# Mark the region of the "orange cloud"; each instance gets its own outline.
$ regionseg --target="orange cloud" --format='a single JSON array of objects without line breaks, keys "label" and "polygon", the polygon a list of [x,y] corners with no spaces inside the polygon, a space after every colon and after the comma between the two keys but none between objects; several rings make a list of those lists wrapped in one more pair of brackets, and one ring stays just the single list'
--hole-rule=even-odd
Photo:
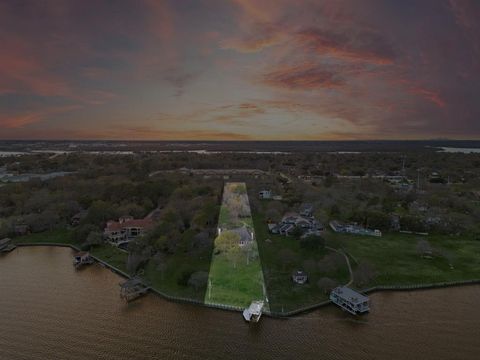
[{"label": "orange cloud", "polygon": [[31,124],[40,122],[46,119],[50,116],[62,113],[69,112],[81,108],[81,106],[75,105],[70,105],[66,106],[53,107],[41,110],[35,111],[30,111],[22,114],[16,115],[0,115],[0,127],[8,129],[13,129],[22,128],[26,126]]},{"label": "orange cloud", "polygon": [[272,71],[268,72],[261,77],[261,82],[269,86],[294,90],[311,90],[323,88],[335,88],[343,85],[345,80],[337,74],[326,69],[323,69],[319,66],[307,63],[295,66],[279,66]]},{"label": "orange cloud", "polygon": [[356,34],[349,35],[341,33],[335,33],[315,28],[310,28],[297,32],[296,39],[306,47],[322,55],[328,55],[346,61],[354,61],[365,62],[380,65],[392,64],[394,60],[394,56],[393,51],[377,33],[363,31]]},{"label": "orange cloud", "polygon": [[436,105],[440,108],[444,108],[446,104],[444,100],[441,98],[439,94],[433,91],[420,87],[415,87],[410,89],[410,93],[419,95],[424,98],[428,100]]}]

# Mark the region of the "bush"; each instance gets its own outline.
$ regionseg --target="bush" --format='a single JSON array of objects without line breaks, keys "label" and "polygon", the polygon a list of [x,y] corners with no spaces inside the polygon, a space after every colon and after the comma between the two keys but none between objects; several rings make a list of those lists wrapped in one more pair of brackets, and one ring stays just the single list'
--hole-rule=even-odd
[{"label": "bush", "polygon": [[193,270],[184,270],[177,279],[177,284],[181,286],[188,286],[189,281],[191,277],[194,272]]}]

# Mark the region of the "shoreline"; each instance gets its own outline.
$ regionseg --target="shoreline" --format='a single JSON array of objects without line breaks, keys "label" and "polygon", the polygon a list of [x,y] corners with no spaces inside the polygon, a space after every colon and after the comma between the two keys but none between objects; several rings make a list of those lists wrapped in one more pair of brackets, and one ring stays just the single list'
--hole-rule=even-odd
[{"label": "shoreline", "polygon": [[[394,291],[409,291],[426,290],[451,287],[475,285],[480,284],[480,279],[470,279],[457,281],[422,284],[400,285],[374,286],[369,288],[358,290],[362,293],[369,294],[377,292]],[[167,300],[176,302],[202,306],[215,309],[227,311],[242,312],[244,308],[227,305],[208,303],[204,303],[193,299],[177,297],[169,295],[151,286],[150,291],[155,294]],[[298,309],[281,313],[277,312],[265,311],[264,315],[274,318],[284,319],[309,312],[313,311],[332,304],[331,300],[327,300],[322,302]],[[52,243],[45,243],[19,243],[15,245],[18,247],[32,247],[37,246],[52,247],[67,247],[78,252],[81,249],[72,244]],[[101,259],[93,255],[90,256],[97,262],[123,278],[131,279],[132,276]]]}]

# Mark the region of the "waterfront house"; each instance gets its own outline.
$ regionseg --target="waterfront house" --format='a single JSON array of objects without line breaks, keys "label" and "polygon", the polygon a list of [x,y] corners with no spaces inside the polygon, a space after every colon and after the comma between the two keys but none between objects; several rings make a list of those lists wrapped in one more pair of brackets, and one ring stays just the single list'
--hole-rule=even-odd
[{"label": "waterfront house", "polygon": [[358,235],[362,235],[380,237],[382,236],[382,232],[377,229],[374,230],[365,228],[354,223],[352,224],[344,224],[334,220],[329,223],[332,230],[337,233],[345,233]]},{"label": "waterfront house", "polygon": [[302,217],[309,217],[307,218],[313,217],[313,205],[308,203],[304,203],[300,208],[300,212],[299,212]]},{"label": "waterfront house", "polygon": [[82,220],[86,217],[88,212],[84,210],[81,211],[77,213],[78,214],[73,215],[70,221],[71,225],[74,226],[78,226]]},{"label": "waterfront house", "polygon": [[343,309],[354,315],[364,313],[369,311],[369,298],[345,286],[341,286],[332,290],[330,294],[330,300],[334,303],[339,306]]},{"label": "waterfront house", "polygon": [[302,216],[297,213],[289,212],[284,215],[280,223],[276,224],[268,223],[269,231],[273,234],[279,234],[289,236],[294,229],[297,228],[301,229],[305,236],[314,235],[321,235],[324,229],[321,223],[316,220],[313,216],[309,217]]},{"label": "waterfront house", "polygon": [[258,195],[260,199],[270,199],[272,198],[272,194],[271,190],[267,189],[265,189],[260,191],[259,191]]},{"label": "waterfront house", "polygon": [[244,246],[251,243],[254,239],[254,235],[253,231],[249,230],[246,226],[242,226],[231,230],[229,230],[239,235],[239,246]]},{"label": "waterfront house", "polygon": [[304,284],[308,281],[308,277],[306,273],[304,271],[298,270],[299,271],[295,271],[292,275],[292,279],[294,283],[299,284]]},{"label": "waterfront house", "polygon": [[108,241],[114,245],[118,246],[122,244],[127,243],[133,240],[139,236],[143,235],[154,227],[154,221],[150,218],[139,219],[135,219],[130,216],[124,216],[119,219],[119,221],[109,221],[106,226],[104,230],[104,235],[107,241]]}]

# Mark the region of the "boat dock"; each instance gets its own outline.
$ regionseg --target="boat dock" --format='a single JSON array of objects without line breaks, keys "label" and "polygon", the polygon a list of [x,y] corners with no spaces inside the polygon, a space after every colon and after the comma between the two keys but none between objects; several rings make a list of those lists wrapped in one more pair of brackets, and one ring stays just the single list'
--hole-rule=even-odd
[{"label": "boat dock", "polygon": [[17,246],[13,244],[11,239],[9,238],[5,238],[0,240],[0,252],[9,252],[15,249],[16,247]]},{"label": "boat dock", "polygon": [[249,307],[243,311],[243,316],[246,321],[251,322],[258,322],[260,319],[264,305],[264,301],[253,301]]},{"label": "boat dock", "polygon": [[369,311],[369,298],[345,286],[341,286],[332,290],[330,294],[330,300],[335,304],[339,306],[344,310],[354,315],[365,313]]},{"label": "boat dock", "polygon": [[120,295],[121,298],[128,302],[132,301],[147,293],[150,289],[150,286],[146,285],[140,278],[133,278],[119,284],[121,288]]},{"label": "boat dock", "polygon": [[91,264],[95,261],[94,260],[90,255],[88,252],[82,252],[77,252],[74,256],[73,265],[74,265],[76,269],[78,269],[85,265]]}]

